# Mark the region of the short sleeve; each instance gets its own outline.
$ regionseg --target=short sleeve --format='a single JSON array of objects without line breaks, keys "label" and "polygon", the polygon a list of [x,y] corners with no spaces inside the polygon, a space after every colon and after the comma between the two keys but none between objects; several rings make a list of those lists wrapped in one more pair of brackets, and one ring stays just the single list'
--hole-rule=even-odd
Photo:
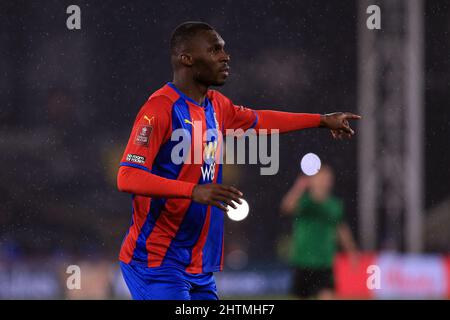
[{"label": "short sleeve", "polygon": [[162,144],[167,140],[170,135],[171,129],[170,112],[171,102],[165,96],[158,96],[148,100],[143,106],[139,112],[136,118],[126,147],[121,160],[120,165],[134,167],[149,171],[151,170],[153,162]]}]

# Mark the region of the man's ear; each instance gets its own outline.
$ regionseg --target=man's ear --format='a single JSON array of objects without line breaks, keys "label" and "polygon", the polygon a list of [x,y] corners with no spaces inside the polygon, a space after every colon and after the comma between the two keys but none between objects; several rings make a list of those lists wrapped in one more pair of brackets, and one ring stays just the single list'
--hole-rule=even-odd
[{"label": "man's ear", "polygon": [[182,53],[179,55],[179,59],[180,63],[186,66],[192,66],[193,64],[193,59],[191,55],[187,53]]}]

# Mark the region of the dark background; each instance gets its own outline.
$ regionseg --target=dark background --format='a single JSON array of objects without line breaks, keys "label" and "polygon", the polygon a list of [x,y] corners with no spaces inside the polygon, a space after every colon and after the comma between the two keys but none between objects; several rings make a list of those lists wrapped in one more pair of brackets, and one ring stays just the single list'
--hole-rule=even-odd
[{"label": "dark background", "polygon": [[[93,257],[98,256],[115,258],[131,217],[130,196],[117,191],[115,183],[118,164],[137,112],[150,94],[171,79],[168,42],[172,31],[178,24],[188,20],[201,20],[212,24],[226,41],[226,48],[231,55],[231,78],[220,90],[236,103],[259,109],[322,113],[336,111],[357,112],[357,40],[356,1],[223,1],[219,3],[202,1],[173,1],[160,3],[155,1],[1,1],[0,6],[0,156],[2,167],[0,174],[0,253],[9,257],[71,254]],[[280,170],[276,176],[259,176],[259,167],[238,165],[225,169],[225,182],[237,185],[245,194],[251,208],[249,217],[241,223],[226,221],[226,248],[238,246],[248,252],[250,265],[270,266],[279,263],[284,237],[290,233],[290,220],[280,216],[278,209],[281,198],[300,171],[300,157],[309,152],[316,153],[336,170],[336,194],[344,199],[347,219],[356,235],[357,229],[357,137],[349,141],[333,141],[328,131],[315,129],[281,135]],[[426,76],[425,197],[427,210],[449,196],[450,167],[450,35],[450,6],[448,1],[426,1]],[[66,7],[76,3],[81,9],[81,30],[71,31],[66,28]]]}]

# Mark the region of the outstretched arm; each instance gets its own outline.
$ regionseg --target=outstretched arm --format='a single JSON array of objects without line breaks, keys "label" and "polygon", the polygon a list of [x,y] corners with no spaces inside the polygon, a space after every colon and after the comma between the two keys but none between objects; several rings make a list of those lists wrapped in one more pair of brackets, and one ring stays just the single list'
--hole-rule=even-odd
[{"label": "outstretched arm", "polygon": [[241,129],[244,131],[255,128],[258,133],[264,133],[263,129],[268,130],[264,132],[270,134],[271,129],[279,130],[279,134],[308,128],[321,127],[330,129],[332,134],[335,139],[350,138],[354,133],[349,124],[349,120],[356,120],[362,117],[348,112],[338,112],[324,115],[309,113],[300,113],[286,112],[271,110],[256,110],[233,104],[231,100],[215,90],[210,90],[210,97],[218,101],[224,115],[222,129],[227,130],[226,134],[234,135],[234,130]]},{"label": "outstretched arm", "polygon": [[[318,127],[320,126],[322,117],[320,114],[300,113],[283,112],[279,111],[269,110],[254,110],[257,118],[257,122],[255,128],[259,134],[263,130],[279,130],[279,133],[284,133],[302,129]],[[265,131],[270,134],[270,131]]]},{"label": "outstretched arm", "polygon": [[338,112],[324,115],[305,113],[295,113],[266,110],[259,110],[255,112],[257,116],[257,123],[255,128],[259,133],[261,129],[271,130],[269,129],[278,129],[280,133],[283,133],[307,128],[322,127],[330,129],[332,134],[335,139],[349,138],[354,135],[354,131],[350,126],[348,120],[354,119],[356,120],[361,118],[360,116],[346,112]]}]

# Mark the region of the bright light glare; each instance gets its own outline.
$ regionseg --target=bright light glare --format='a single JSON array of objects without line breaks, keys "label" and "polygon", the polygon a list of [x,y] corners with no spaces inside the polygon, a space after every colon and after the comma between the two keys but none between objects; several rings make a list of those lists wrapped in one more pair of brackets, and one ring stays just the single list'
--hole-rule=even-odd
[{"label": "bright light glare", "polygon": [[233,203],[235,203],[237,207],[237,209],[235,209],[228,205],[228,209],[229,209],[227,213],[229,218],[232,220],[236,221],[240,221],[244,219],[248,216],[249,210],[249,206],[247,202],[243,199],[241,199],[242,203],[243,204],[239,204],[233,201]]},{"label": "bright light glare", "polygon": [[302,158],[301,163],[301,169],[305,175],[312,176],[318,173],[321,167],[321,161],[319,157],[316,154],[312,153],[308,153]]}]

